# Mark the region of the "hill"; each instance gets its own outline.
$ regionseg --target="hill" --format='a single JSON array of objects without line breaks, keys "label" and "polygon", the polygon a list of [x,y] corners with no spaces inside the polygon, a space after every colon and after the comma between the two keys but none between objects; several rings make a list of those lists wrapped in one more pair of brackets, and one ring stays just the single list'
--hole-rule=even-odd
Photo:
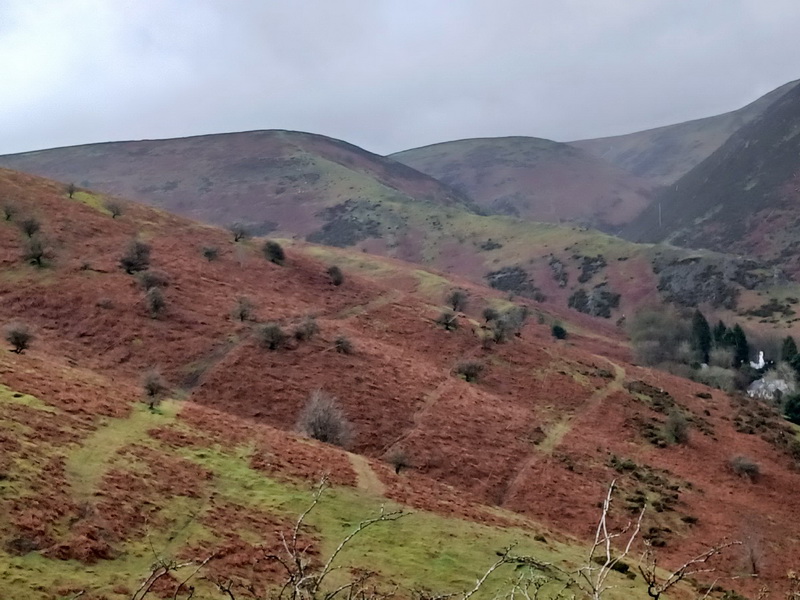
[{"label": "hill", "polygon": [[527,220],[546,222],[572,222],[612,232],[636,216],[647,205],[649,185],[612,165],[570,145],[532,137],[507,137],[462,140],[437,144],[393,154],[392,158],[429,175],[469,195],[489,213],[510,215]]},{"label": "hill", "polygon": [[[654,241],[667,239],[679,245],[717,249],[755,256],[772,265],[781,267],[795,275],[800,273],[796,250],[800,224],[796,208],[799,197],[798,168],[800,163],[800,89],[799,85],[787,92],[757,119],[739,130],[713,154],[658,196],[658,201],[627,228],[623,234],[630,239]],[[659,222],[658,205],[662,209]]]},{"label": "hill", "polygon": [[291,131],[269,130],[174,139],[96,144],[40,151],[0,157],[1,166],[32,173],[148,203],[199,220],[224,226],[237,222],[245,223],[254,235],[278,232],[306,235],[316,231],[325,221],[325,211],[345,201],[362,199],[406,201],[415,200],[440,205],[471,206],[467,198],[431,178],[392,160],[368,152],[345,142],[323,136]]},{"label": "hill", "polygon": [[600,159],[607,161],[655,186],[665,186],[673,183],[713,153],[733,134],[741,128],[759,117],[785,94],[798,85],[797,81],[788,83],[765,95],[754,102],[738,110],[714,116],[623,135],[570,142],[572,146],[579,148]]},{"label": "hill", "polygon": [[[105,197],[81,190],[70,201],[61,185],[18,173],[0,170],[0,192],[18,211],[0,225],[0,308],[5,319],[27,322],[36,336],[25,353],[0,352],[0,472],[0,568],[6,592],[21,600],[63,597],[129,599],[157,555],[176,560],[213,558],[197,578],[198,597],[211,597],[214,580],[263,589],[281,577],[264,554],[280,551],[280,537],[308,501],[307,484],[326,469],[335,487],[303,529],[313,558],[331,551],[344,533],[384,502],[413,509],[414,516],[372,532],[345,557],[356,567],[375,569],[382,582],[438,591],[467,588],[495,557],[485,555],[518,539],[519,551],[570,570],[582,562],[608,482],[619,481],[614,521],[624,523],[646,506],[643,536],[657,547],[662,564],[677,565],[724,537],[750,536],[746,554],[735,548],[718,563],[721,586],[751,593],[763,584],[785,591],[800,530],[794,515],[800,510],[800,479],[786,448],[795,434],[766,408],[681,379],[631,365],[624,340],[610,327],[581,334],[580,324],[566,323],[571,337],[557,342],[550,334],[551,315],[543,310],[505,343],[482,345],[481,309],[489,304],[502,311],[511,305],[502,293],[394,261],[294,242],[280,266],[263,258],[255,242],[234,242],[229,233],[121,200],[117,218],[107,210]],[[292,433],[309,393],[319,387],[335,395],[355,431],[350,453]],[[456,285],[466,288],[472,297],[456,331],[448,331],[434,323],[441,310],[441,290]],[[320,331],[269,350],[259,344],[260,326],[270,320],[291,332],[313,314]],[[149,278],[127,274],[118,261],[134,236],[151,247]],[[669,412],[680,411],[693,425],[688,445],[656,444]],[[159,407],[148,411],[140,379],[147,368],[159,368],[170,391]],[[30,215],[38,218],[47,251],[40,267],[25,259],[28,238],[20,227]],[[641,576],[616,577],[607,598],[645,596]],[[727,466],[734,452],[760,464],[761,478],[751,482],[736,476]],[[457,376],[454,366],[467,359],[481,361],[485,370],[475,383]],[[154,313],[142,286],[148,281],[162,289],[164,308]],[[398,474],[385,461],[402,449],[412,467]],[[335,286],[325,272],[332,260],[345,270],[345,283]],[[249,298],[253,310],[243,321],[231,313],[240,297]],[[333,350],[340,335],[353,342],[352,354]],[[729,579],[744,568],[758,568],[759,578]],[[173,598],[174,581],[158,593]],[[749,567],[741,566],[757,549],[761,553]]]}]

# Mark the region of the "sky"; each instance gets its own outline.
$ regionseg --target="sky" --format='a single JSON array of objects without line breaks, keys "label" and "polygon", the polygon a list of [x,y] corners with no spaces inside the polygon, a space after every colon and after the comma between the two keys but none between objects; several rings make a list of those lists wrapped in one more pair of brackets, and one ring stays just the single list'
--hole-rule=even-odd
[{"label": "sky", "polygon": [[565,141],[626,133],[734,110],[800,75],[800,3],[796,0],[0,0],[0,154],[95,142],[163,138],[271,128],[311,131],[342,139],[382,154],[448,140],[476,137],[526,135]]}]

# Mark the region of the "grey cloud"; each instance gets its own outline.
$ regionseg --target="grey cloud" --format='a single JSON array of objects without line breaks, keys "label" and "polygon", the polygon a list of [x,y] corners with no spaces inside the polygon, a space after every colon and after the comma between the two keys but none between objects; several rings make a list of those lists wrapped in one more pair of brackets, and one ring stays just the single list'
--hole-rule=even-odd
[{"label": "grey cloud", "polygon": [[792,0],[705,0],[603,0],[461,0],[295,0],[291,2],[171,0],[122,3],[93,0],[5,0],[0,11],[0,153],[109,140],[153,138],[266,128],[300,129],[338,137],[382,153],[445,140],[476,136],[527,135],[566,140],[623,133],[731,110],[800,75],[794,70],[800,42],[794,27],[800,16],[800,4]]}]

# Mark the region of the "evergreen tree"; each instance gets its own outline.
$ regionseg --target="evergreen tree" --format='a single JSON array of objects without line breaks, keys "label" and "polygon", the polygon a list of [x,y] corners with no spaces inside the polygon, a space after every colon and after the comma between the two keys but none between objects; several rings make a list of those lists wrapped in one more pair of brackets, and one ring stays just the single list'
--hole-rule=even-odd
[{"label": "evergreen tree", "polygon": [[734,351],[734,365],[738,367],[747,362],[749,358],[749,345],[745,334],[739,324],[736,324],[729,332],[730,345],[731,345]]},{"label": "evergreen tree", "polygon": [[800,424],[800,395],[796,394],[790,396],[786,402],[784,409],[784,416],[790,421],[796,424]]},{"label": "evergreen tree", "polygon": [[692,318],[692,327],[691,340],[692,348],[697,352],[701,362],[708,363],[712,340],[712,333],[707,320],[699,310],[696,310]]},{"label": "evergreen tree", "polygon": [[721,319],[713,329],[713,338],[715,346],[719,347],[723,347],[727,345],[727,338],[728,330],[723,321]]},{"label": "evergreen tree", "polygon": [[787,336],[783,341],[780,357],[782,360],[790,363],[795,356],[797,356],[798,352],[797,346],[792,336]]}]

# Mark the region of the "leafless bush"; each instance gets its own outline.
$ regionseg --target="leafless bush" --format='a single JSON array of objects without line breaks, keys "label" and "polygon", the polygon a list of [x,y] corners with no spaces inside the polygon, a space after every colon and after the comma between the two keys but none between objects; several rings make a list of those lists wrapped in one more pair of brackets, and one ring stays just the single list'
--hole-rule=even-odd
[{"label": "leafless bush", "polygon": [[318,389],[311,393],[307,402],[298,420],[297,429],[306,435],[319,441],[347,448],[352,438],[352,429],[351,425],[338,405],[337,399],[322,390]]},{"label": "leafless bush", "polygon": [[482,315],[486,323],[488,323],[498,318],[500,315],[499,311],[491,307],[487,307],[482,311]]},{"label": "leafless bush", "polygon": [[683,342],[689,340],[689,322],[672,310],[658,309],[643,309],[638,312],[627,323],[627,329],[631,339],[634,356],[637,362],[644,365],[651,366],[676,360],[679,345]]},{"label": "leafless bush", "polygon": [[285,343],[287,339],[287,335],[279,324],[274,322],[270,322],[261,326],[256,332],[257,338],[262,347],[266,348],[273,351],[282,347]]},{"label": "leafless bush", "polygon": [[37,234],[30,237],[25,240],[23,258],[27,261],[39,267],[43,266],[43,261],[48,255],[48,253],[45,242],[40,235]]},{"label": "leafless bush", "polygon": [[688,443],[690,426],[689,422],[682,412],[676,409],[670,412],[665,424],[664,431],[667,438],[672,444],[684,444]]},{"label": "leafless bush", "polygon": [[41,224],[37,218],[33,217],[28,217],[19,222],[19,226],[22,232],[29,238],[33,237],[36,234],[41,230]]},{"label": "leafless bush", "polygon": [[335,286],[339,286],[343,283],[345,278],[343,272],[340,267],[334,265],[328,268],[327,273],[331,279],[331,283]]},{"label": "leafless bush", "polygon": [[111,309],[115,306],[113,302],[110,298],[104,297],[97,300],[96,305],[100,308],[107,309]]},{"label": "leafless bush", "polygon": [[249,232],[247,227],[240,223],[235,223],[229,226],[229,228],[234,237],[234,241],[237,242],[249,238]]},{"label": "leafless bush", "polygon": [[219,248],[215,246],[204,246],[201,250],[203,257],[209,262],[217,260],[219,256]]},{"label": "leafless bush", "polygon": [[74,183],[69,183],[67,187],[66,186],[66,191],[68,195],[69,198],[72,199],[74,195],[77,190],[77,188]]},{"label": "leafless bush", "polygon": [[8,343],[12,345],[12,351],[18,354],[23,353],[29,346],[33,338],[33,335],[26,323],[19,322],[12,322],[5,326],[5,338]]},{"label": "leafless bush", "polygon": [[134,239],[129,242],[125,252],[120,259],[120,266],[129,274],[133,274],[148,269],[150,262],[150,256],[151,250],[150,245],[138,239]]},{"label": "leafless bush", "polygon": [[391,451],[386,457],[387,462],[394,467],[396,475],[400,473],[402,469],[411,467],[412,465],[411,461],[405,450],[401,448],[398,448]]},{"label": "leafless bush", "polygon": [[2,210],[3,216],[5,221],[11,221],[18,211],[16,205],[9,203],[4,203]]},{"label": "leafless bush", "polygon": [[111,215],[115,219],[123,214],[123,209],[122,204],[118,201],[114,199],[107,199],[104,205]]},{"label": "leafless bush", "polygon": [[466,309],[469,296],[465,289],[453,289],[447,293],[445,300],[446,304],[451,307],[453,311],[462,312]]},{"label": "leafless bush", "polygon": [[459,326],[459,322],[457,314],[451,310],[447,309],[449,310],[444,311],[435,319],[435,323],[439,325],[448,331],[453,331],[457,330]]},{"label": "leafless bush", "polygon": [[463,376],[466,381],[471,383],[477,381],[485,370],[485,366],[482,362],[475,360],[467,360],[458,363],[455,368],[456,374]]},{"label": "leafless bush", "polygon": [[719,367],[710,367],[697,370],[692,373],[691,378],[698,382],[721,390],[730,393],[736,389],[736,372],[732,370]]},{"label": "leafless bush", "polygon": [[761,472],[759,464],[745,456],[739,455],[730,459],[729,466],[731,469],[737,476],[749,479],[751,482],[755,482],[760,478]]},{"label": "leafless bush", "polygon": [[318,333],[320,329],[315,317],[311,316],[306,316],[293,328],[293,337],[298,341],[307,341],[313,338]]},{"label": "leafless bush", "polygon": [[252,303],[247,297],[239,297],[231,313],[232,318],[241,322],[250,321],[253,317],[254,308]]},{"label": "leafless bush", "polygon": [[149,269],[139,273],[137,276],[138,284],[146,291],[155,288],[165,288],[169,286],[169,278],[167,274],[163,272],[155,270],[149,270]]},{"label": "leafless bush", "polygon": [[147,290],[145,297],[145,302],[151,317],[155,319],[159,317],[164,311],[166,308],[166,300],[160,287],[154,287]]},{"label": "leafless bush", "polygon": [[725,369],[729,369],[733,366],[734,360],[734,354],[732,350],[728,348],[712,348],[709,355],[709,366],[717,367]]},{"label": "leafless bush", "polygon": [[150,369],[144,373],[142,380],[142,384],[145,394],[147,404],[151,410],[156,408],[168,390],[166,383],[159,371],[154,369]]},{"label": "leafless bush", "polygon": [[347,337],[343,335],[340,335],[335,338],[334,343],[334,347],[338,353],[345,354],[349,355],[354,353],[355,351],[352,341]]}]

